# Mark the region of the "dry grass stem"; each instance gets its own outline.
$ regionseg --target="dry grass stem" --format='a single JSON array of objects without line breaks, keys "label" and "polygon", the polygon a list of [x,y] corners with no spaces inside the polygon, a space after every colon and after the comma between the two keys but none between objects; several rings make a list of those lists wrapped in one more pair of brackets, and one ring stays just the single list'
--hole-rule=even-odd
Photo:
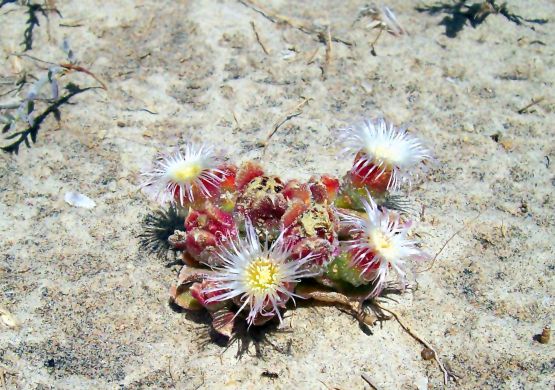
[{"label": "dry grass stem", "polygon": [[259,34],[253,21],[250,22],[250,23],[254,33],[257,41],[266,55],[270,55],[270,53],[262,42],[260,38]]},{"label": "dry grass stem", "polygon": [[455,381],[460,378],[445,367],[443,363],[439,360],[437,352],[429,343],[417,334],[401,321],[398,314],[393,311],[386,308],[376,303],[376,306],[382,310],[392,315],[399,324],[404,331],[408,333],[411,337],[417,341],[422,345],[430,349],[433,353],[433,359],[437,362],[439,367],[443,374],[444,378],[444,384],[448,384],[449,378]]},{"label": "dry grass stem", "polygon": [[[252,1],[242,0],[238,0],[240,3],[258,13],[273,23],[287,25],[309,35],[315,36],[319,40],[321,40],[322,31],[319,30],[313,26],[309,27],[302,23],[286,16],[275,13]],[[335,36],[331,36],[331,40],[335,42],[341,43],[349,47],[353,46],[353,43]]]},{"label": "dry grass stem", "polygon": [[262,155],[264,156],[267,148],[271,139],[280,127],[285,123],[291,119],[302,114],[302,108],[312,99],[308,98],[303,98],[303,101],[296,105],[293,109],[288,111],[288,112],[284,117],[280,119],[273,125],[272,129],[266,138],[266,140],[262,142],[263,147],[263,151]]}]

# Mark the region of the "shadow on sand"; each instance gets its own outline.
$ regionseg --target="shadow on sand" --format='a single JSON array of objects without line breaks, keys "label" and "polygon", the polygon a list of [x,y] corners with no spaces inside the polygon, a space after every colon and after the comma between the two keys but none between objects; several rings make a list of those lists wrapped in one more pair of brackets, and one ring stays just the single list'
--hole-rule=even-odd
[{"label": "shadow on sand", "polygon": [[546,19],[527,19],[510,12],[507,8],[506,4],[497,5],[494,0],[490,0],[468,4],[466,0],[459,0],[454,2],[450,1],[429,5],[416,7],[417,12],[427,13],[431,15],[444,14],[446,15],[439,24],[445,26],[445,33],[448,37],[453,38],[464,28],[467,22],[474,28],[484,22],[488,16],[498,14],[502,15],[510,21],[518,25],[525,25],[526,23],[541,24],[547,23]]}]

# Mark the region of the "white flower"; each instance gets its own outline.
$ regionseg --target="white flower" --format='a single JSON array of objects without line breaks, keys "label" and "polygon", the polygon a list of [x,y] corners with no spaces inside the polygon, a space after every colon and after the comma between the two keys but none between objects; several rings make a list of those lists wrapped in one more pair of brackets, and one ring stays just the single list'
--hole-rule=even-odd
[{"label": "white flower", "polygon": [[277,315],[281,324],[282,320],[279,308],[284,306],[288,300],[299,296],[292,292],[295,284],[302,278],[314,276],[315,274],[301,268],[304,264],[312,259],[312,254],[298,260],[291,260],[289,249],[284,241],[283,234],[269,247],[268,240],[262,245],[254,228],[248,220],[246,226],[246,237],[241,239],[231,239],[228,247],[223,247],[218,254],[223,262],[222,267],[214,267],[218,272],[212,276],[208,276],[206,280],[215,283],[217,287],[208,288],[203,292],[217,295],[209,299],[207,303],[238,298],[241,306],[237,314],[247,307],[249,311],[247,318],[248,325],[252,325],[257,316],[272,316]]},{"label": "white flower", "polygon": [[343,153],[360,154],[350,172],[357,174],[365,179],[372,175],[378,178],[386,173],[390,174],[387,190],[398,190],[402,182],[410,181],[413,169],[422,162],[432,158],[430,152],[419,139],[407,133],[405,129],[399,128],[381,118],[374,120],[366,120],[341,130],[339,136],[344,146]]},{"label": "white flower", "polygon": [[377,296],[383,289],[390,269],[394,270],[402,282],[403,288],[406,275],[405,267],[407,260],[414,260],[423,259],[428,256],[416,246],[416,242],[407,237],[411,223],[401,223],[400,216],[385,209],[381,210],[369,195],[368,200],[362,199],[366,214],[364,217],[344,214],[340,214],[343,223],[350,227],[350,233],[353,239],[345,242],[346,248],[352,255],[352,265],[363,270],[361,274],[364,278],[371,274],[371,280],[376,284],[370,295]]},{"label": "white flower", "polygon": [[224,172],[216,168],[222,160],[216,154],[212,146],[187,143],[170,154],[161,154],[156,157],[152,168],[141,175],[145,178],[142,188],[147,187],[149,191],[153,193],[155,198],[164,204],[168,201],[172,203],[178,200],[181,205],[188,201],[194,201],[194,186],[203,196],[208,197],[212,195],[208,187],[216,187],[223,180]]}]

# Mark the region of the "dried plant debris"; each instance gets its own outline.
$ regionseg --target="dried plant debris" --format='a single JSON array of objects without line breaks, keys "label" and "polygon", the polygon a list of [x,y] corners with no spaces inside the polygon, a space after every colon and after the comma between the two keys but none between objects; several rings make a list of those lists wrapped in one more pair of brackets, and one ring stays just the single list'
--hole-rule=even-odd
[{"label": "dried plant debris", "polygon": [[[60,107],[68,103],[72,97],[73,97],[96,87],[81,88],[77,85],[72,83],[68,83],[65,88],[68,92],[56,100],[50,105],[40,114],[35,118],[32,119],[32,124],[24,130],[15,132],[4,138],[7,140],[14,141],[7,145],[0,147],[5,152],[18,154],[21,144],[26,144],[24,145],[31,148],[31,142],[35,143],[41,126],[45,119],[52,114],[57,120],[61,119]],[[31,113],[34,109],[34,105],[32,102],[28,102],[27,107],[28,113]],[[9,132],[11,126],[8,124],[4,126],[2,132],[4,133]]]},{"label": "dried plant debris", "polygon": [[355,23],[365,18],[371,19],[366,28],[373,29],[384,30],[391,34],[391,35],[398,36],[406,34],[406,30],[401,25],[392,9],[386,6],[380,8],[373,4],[366,5],[361,8],[355,21]]},{"label": "dried plant debris", "polygon": [[528,19],[513,13],[509,10],[506,3],[498,5],[495,0],[489,0],[471,3],[463,0],[452,2],[445,2],[432,5],[420,6],[415,9],[420,12],[425,12],[432,15],[441,14],[447,14],[439,24],[445,26],[447,36],[453,38],[463,29],[467,22],[474,28],[484,22],[489,15],[502,15],[510,21],[518,25],[526,25],[527,23],[536,24],[544,24],[549,21],[545,19]]},{"label": "dried plant debris", "polygon": [[[6,103],[0,103],[0,124],[2,124],[2,134],[6,134],[5,139],[8,143],[0,147],[5,152],[17,154],[22,143],[29,147],[36,142],[38,133],[45,119],[52,115],[59,121],[61,120],[60,108],[69,103],[71,98],[86,91],[99,88],[106,89],[105,85],[89,70],[77,64],[75,57],[67,42],[64,40],[63,48],[68,62],[56,64],[45,62],[50,65],[46,73],[37,78],[27,74],[24,79],[15,81],[16,86],[7,95],[16,99]],[[59,95],[60,83],[64,78],[74,72],[79,72],[87,74],[97,81],[101,86],[83,88],[69,81],[63,88],[67,93],[61,96]],[[23,97],[19,95],[28,78],[32,78],[36,80]],[[17,129],[22,126],[26,126],[22,131]],[[33,57],[27,56],[32,59],[38,60]]]},{"label": "dried plant debris", "polygon": [[[295,19],[284,15],[281,15],[251,0],[238,0],[238,2],[251,9],[273,23],[286,25],[296,29],[307,35],[311,35],[322,43],[326,43],[328,32],[328,26],[317,25],[311,22],[301,21]],[[349,47],[353,46],[353,43],[337,36],[329,34],[330,36],[330,41],[341,43]]]},{"label": "dried plant debris", "polygon": [[407,34],[406,30],[401,25],[392,9],[386,6],[378,7],[373,4],[363,6],[360,10],[357,17],[353,23],[353,25],[364,19],[369,19],[370,21],[366,27],[371,30],[377,30],[377,33],[370,44],[372,55],[377,56],[377,53],[375,47],[383,32],[385,31],[394,36],[397,37]]}]

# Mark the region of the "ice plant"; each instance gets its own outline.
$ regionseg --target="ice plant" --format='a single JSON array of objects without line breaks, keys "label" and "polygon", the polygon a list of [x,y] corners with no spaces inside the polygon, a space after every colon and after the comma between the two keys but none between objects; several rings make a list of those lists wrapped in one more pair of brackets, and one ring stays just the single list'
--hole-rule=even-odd
[{"label": "ice plant", "polygon": [[222,247],[219,253],[223,265],[219,267],[214,267],[216,274],[208,276],[206,280],[215,286],[202,291],[205,295],[214,294],[211,298],[207,299],[207,303],[221,302],[229,300],[233,300],[240,306],[236,314],[245,309],[249,310],[247,321],[250,326],[260,317],[278,317],[281,324],[282,318],[280,311],[289,299],[296,296],[293,291],[295,284],[304,278],[314,275],[303,269],[302,265],[310,260],[311,254],[302,259],[291,261],[289,249],[281,235],[270,246],[267,239],[262,245],[252,224],[247,220],[245,238],[230,239],[230,245]]},{"label": "ice plant", "polygon": [[415,167],[422,162],[430,159],[431,155],[429,151],[418,138],[407,133],[406,129],[400,128],[382,118],[381,118],[373,120],[369,119],[340,130],[340,139],[344,146],[343,152],[356,155],[354,164],[350,172],[352,183],[358,187],[366,186],[370,189],[379,192],[383,192],[387,190],[398,190],[401,184],[406,181],[410,182]]},{"label": "ice plant", "polygon": [[404,288],[406,273],[405,269],[407,261],[426,258],[425,253],[416,246],[416,242],[408,238],[410,222],[402,223],[399,214],[378,207],[371,197],[362,201],[365,211],[365,215],[361,217],[350,214],[340,214],[343,223],[349,226],[352,239],[344,241],[346,251],[350,254],[352,267],[359,269],[361,278],[374,282],[374,287],[370,295],[377,296],[382,291],[391,268],[397,274]]},{"label": "ice plant", "polygon": [[281,179],[277,176],[266,175],[263,169],[257,163],[251,162],[246,162],[239,167],[236,175],[237,199],[235,210],[240,217],[250,220],[259,231],[263,230],[275,236],[279,235],[280,219],[286,211],[288,207],[288,201],[283,192],[284,188],[284,184]]},{"label": "ice plant", "polygon": [[[400,281],[400,291],[406,288],[409,262],[428,257],[408,234],[413,221],[407,220],[407,211],[411,209],[403,195],[390,193],[411,179],[420,164],[431,158],[428,149],[417,138],[383,119],[365,121],[342,130],[340,136],[345,151],[356,156],[352,167],[342,179],[327,175],[313,176],[308,181],[284,180],[279,176],[267,173],[261,165],[253,161],[244,161],[239,165],[222,162],[210,146],[188,144],[174,153],[158,157],[152,170],[143,174],[147,178],[143,186],[154,192],[163,203],[170,201],[173,212],[166,215],[180,218],[167,218],[163,212],[148,220],[142,241],[147,249],[168,248],[181,253],[182,267],[175,283],[170,289],[171,302],[187,311],[204,310],[210,314],[212,331],[232,342],[239,339],[241,332],[252,326],[261,326],[270,321],[283,323],[283,311],[289,301],[301,298],[336,305],[366,326],[371,326],[380,320],[380,311],[368,310],[369,306],[389,312],[400,322],[393,312],[381,306],[377,299],[394,273]],[[167,245],[156,245],[156,240],[167,240]],[[420,337],[408,333],[422,343]]]},{"label": "ice plant", "polygon": [[291,248],[292,258],[299,259],[312,253],[312,260],[306,264],[305,268],[312,270],[316,274],[321,274],[327,265],[338,252],[337,229],[337,218],[331,204],[334,200],[339,183],[336,179],[325,176],[321,178],[312,177],[308,183],[301,183],[297,180],[292,180],[287,183],[282,192],[288,202],[288,208],[281,218],[281,224],[284,236]]},{"label": "ice plant", "polygon": [[172,153],[157,157],[153,168],[143,174],[146,179],[143,185],[161,201],[179,210],[180,224],[173,222],[163,229],[151,229],[147,236],[149,245],[156,239],[166,239],[170,249],[180,253],[183,264],[176,283],[170,290],[171,301],[186,310],[207,310],[212,318],[212,329],[220,335],[230,338],[241,329],[240,321],[252,326],[260,326],[269,321],[283,322],[283,311],[290,300],[300,297],[339,305],[365,324],[372,325],[374,316],[361,316],[361,304],[380,295],[391,275],[396,274],[401,281],[401,290],[405,287],[409,261],[425,258],[425,254],[409,236],[410,223],[404,214],[409,208],[401,194],[390,194],[413,175],[420,164],[431,158],[428,149],[417,138],[383,119],[364,121],[341,131],[340,138],[345,151],[355,156],[353,166],[342,179],[327,175],[313,176],[308,181],[284,180],[278,175],[271,174],[255,161],[244,161],[237,166],[232,162],[224,163],[211,146],[187,144]]},{"label": "ice plant", "polygon": [[219,208],[210,201],[205,201],[201,210],[191,210],[185,220],[184,225],[185,229],[184,238],[185,247],[189,255],[197,261],[210,265],[219,264],[219,258],[216,254],[219,248],[229,237],[233,237],[237,235],[237,228],[234,220],[231,214],[224,211]]},{"label": "ice plant", "polygon": [[155,198],[163,204],[170,202],[182,205],[193,202],[199,198],[211,198],[217,190],[219,185],[224,179],[225,172],[218,168],[221,160],[211,145],[188,143],[168,154],[161,154],[157,156],[151,169],[141,174],[145,179],[142,186],[147,188],[153,193]]}]

